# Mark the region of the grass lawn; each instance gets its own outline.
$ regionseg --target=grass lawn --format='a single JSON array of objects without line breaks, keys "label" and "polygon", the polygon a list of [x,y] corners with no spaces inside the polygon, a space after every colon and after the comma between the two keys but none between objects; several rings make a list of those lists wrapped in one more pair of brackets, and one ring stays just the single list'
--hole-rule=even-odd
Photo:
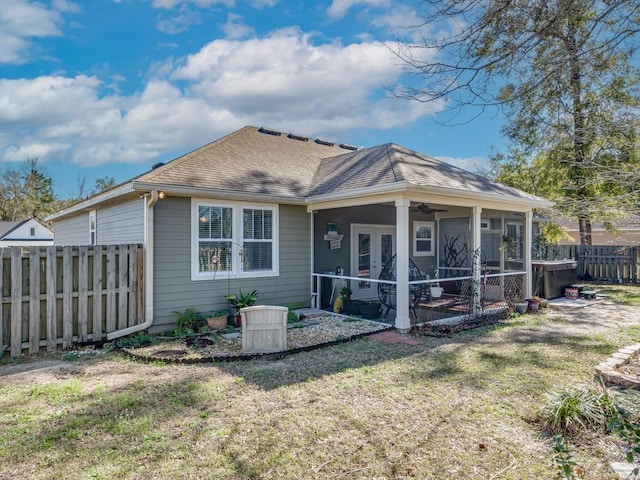
[{"label": "grass lawn", "polygon": [[[370,338],[291,356],[279,361],[258,361],[200,365],[144,364],[113,354],[80,356],[80,360],[61,363],[55,370],[45,370],[43,361],[61,360],[63,356],[39,357],[21,366],[32,371],[18,375],[10,374],[17,365],[4,359],[0,374],[0,478],[121,479],[402,479],[547,479],[555,477],[552,440],[539,423],[538,412],[548,393],[557,387],[593,382],[594,366],[619,348],[637,342],[640,335],[640,288],[617,287],[610,300],[576,311],[521,316],[498,325],[444,337],[417,337],[422,345],[389,344]],[[600,432],[581,435],[568,442],[576,462],[585,467],[587,479],[614,479],[608,461],[622,459],[617,439]]]}]

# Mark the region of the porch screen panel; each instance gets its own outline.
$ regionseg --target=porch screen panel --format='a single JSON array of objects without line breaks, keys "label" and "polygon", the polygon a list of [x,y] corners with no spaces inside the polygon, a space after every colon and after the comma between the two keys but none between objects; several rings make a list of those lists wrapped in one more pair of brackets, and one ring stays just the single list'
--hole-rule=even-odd
[{"label": "porch screen panel", "polygon": [[225,272],[231,270],[231,250],[233,239],[233,209],[229,207],[205,206],[199,206],[198,211],[198,238],[199,272]]},{"label": "porch screen panel", "polygon": [[242,259],[243,271],[268,271],[273,270],[273,251],[274,247],[273,234],[273,210],[265,209],[244,208],[242,213],[243,251]]}]

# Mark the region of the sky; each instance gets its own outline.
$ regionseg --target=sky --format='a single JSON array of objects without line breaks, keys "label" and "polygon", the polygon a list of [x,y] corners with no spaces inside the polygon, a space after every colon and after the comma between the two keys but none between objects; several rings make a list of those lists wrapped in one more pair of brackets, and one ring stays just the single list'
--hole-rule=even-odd
[{"label": "sky", "polygon": [[422,32],[410,27],[419,24],[418,0],[103,0],[0,0],[0,168],[19,168],[27,159],[38,158],[38,165],[54,182],[54,190],[59,198],[77,197],[81,178],[91,188],[96,179],[109,176],[121,183],[148,170],[154,163],[171,160],[248,124],[365,147],[393,142],[473,171],[485,165],[490,152],[504,149],[500,129],[503,120],[496,114],[484,114],[467,123],[443,127],[447,102],[427,104],[394,98],[388,92],[403,82],[420,82],[419,77],[408,77],[388,47],[398,41],[411,42]]}]

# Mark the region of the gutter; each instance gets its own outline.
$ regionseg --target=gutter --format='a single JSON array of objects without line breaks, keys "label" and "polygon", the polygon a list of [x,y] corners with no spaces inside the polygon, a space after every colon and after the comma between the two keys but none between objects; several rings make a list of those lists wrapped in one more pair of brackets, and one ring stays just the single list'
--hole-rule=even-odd
[{"label": "gutter", "polygon": [[244,192],[233,190],[205,188],[203,187],[193,187],[176,185],[134,181],[132,185],[133,190],[142,191],[156,190],[165,192],[167,195],[198,198],[220,198],[243,201],[269,203],[273,203],[295,205],[305,205],[305,197],[290,196]]},{"label": "gutter", "polygon": [[149,194],[144,194],[143,199],[145,205],[144,214],[144,266],[145,270],[144,275],[144,285],[145,319],[143,323],[120,330],[108,333],[106,338],[110,341],[134,333],[147,329],[153,324],[153,253],[154,239],[153,235],[154,217],[154,206],[161,198],[157,190],[152,190]]}]

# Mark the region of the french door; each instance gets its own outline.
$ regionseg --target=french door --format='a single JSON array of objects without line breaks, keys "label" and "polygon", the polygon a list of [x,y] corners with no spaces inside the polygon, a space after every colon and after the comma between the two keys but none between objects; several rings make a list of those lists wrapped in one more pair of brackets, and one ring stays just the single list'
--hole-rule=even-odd
[{"label": "french door", "polygon": [[[363,225],[353,225],[352,229],[351,268],[351,276],[377,279],[382,269],[391,258],[396,251],[395,238],[395,226]],[[364,280],[351,282],[352,294],[352,299],[372,299],[377,297],[377,283]]]}]

